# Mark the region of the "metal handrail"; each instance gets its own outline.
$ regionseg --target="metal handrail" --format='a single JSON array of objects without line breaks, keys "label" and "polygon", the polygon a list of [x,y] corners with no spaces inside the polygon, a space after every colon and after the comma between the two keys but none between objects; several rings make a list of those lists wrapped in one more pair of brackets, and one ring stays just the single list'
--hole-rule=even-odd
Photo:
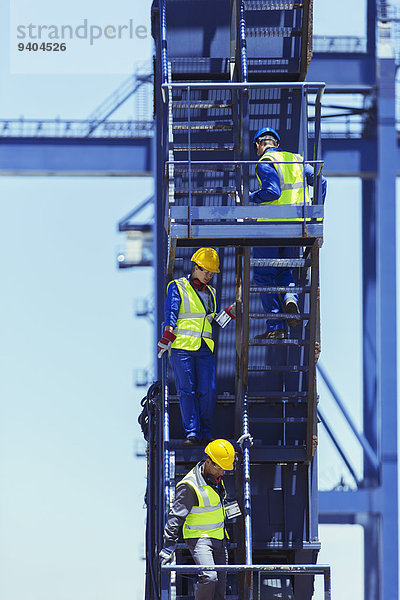
[{"label": "metal handrail", "polygon": [[164,388],[163,395],[163,472],[164,494],[164,524],[166,523],[170,507],[170,463],[169,440],[169,398],[168,375],[168,366],[166,352],[162,360],[163,388]]},{"label": "metal handrail", "polygon": [[[165,165],[172,165],[175,167],[179,165],[189,165],[189,187],[188,191],[189,199],[189,237],[191,237],[192,231],[192,167],[198,165],[256,165],[260,161],[236,160],[229,161],[225,160],[216,160],[212,161],[192,160],[190,150],[190,136],[189,139],[189,155],[188,160],[174,161],[166,161]],[[296,161],[274,161],[278,164],[303,164],[303,179],[305,183],[304,170],[305,164],[314,165],[314,171],[315,175],[314,182],[314,200],[312,206],[322,205],[322,194],[319,194],[321,172],[324,161],[322,160],[305,160],[304,157],[302,162]],[[305,195],[306,183],[303,187],[303,220],[306,227],[307,217],[311,216],[307,214],[307,207],[309,206],[306,202],[306,193]]]},{"label": "metal handrail", "polygon": [[[198,90],[205,89],[209,90],[216,89],[237,90],[241,92],[250,89],[296,89],[301,90],[303,96],[306,97],[307,93],[312,91],[317,94],[315,103],[316,107],[315,115],[321,115],[321,102],[322,96],[325,86],[325,82],[260,82],[254,82],[250,83],[246,82],[231,82],[227,83],[215,82],[170,82],[162,84],[161,88],[163,93],[162,95],[165,103],[167,100],[166,90],[168,90],[170,95],[173,89],[183,89],[187,90],[188,98],[188,140],[189,190],[189,207],[191,210],[192,204],[192,164],[201,164],[192,160],[191,135],[191,118],[190,95],[192,90]],[[308,144],[307,131],[308,118],[305,112],[307,104],[307,102],[302,102],[303,108],[303,154],[306,153]],[[321,168],[314,179],[314,199],[318,205],[321,201],[319,192],[320,188],[320,174]],[[303,201],[304,210],[303,219],[305,232],[307,228],[307,217],[306,188],[304,184],[303,190],[304,202]],[[323,161],[308,161],[303,157],[302,165],[303,169],[303,178],[305,181],[304,172],[305,164],[318,164],[322,168]],[[240,165],[257,164],[258,161],[232,161],[231,164]],[[278,164],[284,163],[289,164],[299,163],[296,161],[277,161]],[[189,237],[192,237],[192,221],[190,216],[189,231]],[[229,164],[229,162],[214,161],[214,164]],[[319,152],[318,145],[314,153],[314,160]],[[245,65],[244,59],[245,55],[241,61],[241,66]],[[319,123],[317,123],[316,131],[320,131]],[[174,167],[178,162],[173,161]],[[241,3],[241,11],[244,6]],[[180,164],[184,164],[183,160]]]},{"label": "metal handrail", "polygon": [[162,86],[167,85],[168,81],[168,65],[167,42],[167,33],[166,10],[166,0],[160,0],[160,16],[161,50],[161,66],[162,82]]},{"label": "metal handrail", "polygon": [[0,138],[6,138],[21,137],[28,138],[30,137],[41,138],[49,137],[54,138],[59,138],[66,137],[70,138],[109,137],[149,137],[153,134],[154,125],[153,121],[123,120],[116,120],[106,121],[99,123],[97,129],[88,136],[88,129],[90,125],[87,119],[42,119],[17,118],[13,119],[0,119]]},{"label": "metal handrail", "polygon": [[[323,575],[324,579],[324,600],[331,600],[331,568],[327,565],[243,565],[183,565],[166,565],[161,567],[161,572],[191,573],[196,574],[200,571],[239,572],[258,573],[258,587],[257,600],[261,599],[261,592],[260,588],[261,574],[275,575],[276,576],[290,577],[294,575]],[[251,597],[253,597],[253,590],[251,590]]]},{"label": "metal handrail", "polygon": [[245,17],[244,4],[243,0],[240,0],[239,19],[239,32],[240,54],[241,80],[247,84],[248,78],[247,52],[246,35],[246,22]]},{"label": "metal handrail", "polygon": [[260,88],[283,89],[304,89],[317,91],[321,89],[324,90],[326,86],[326,82],[245,82],[247,83],[239,82],[174,82],[172,83],[163,83],[160,87],[165,88],[170,86],[173,88],[187,88],[189,85],[191,89],[245,89]]},{"label": "metal handrail", "polygon": [[244,488],[244,513],[245,529],[245,549],[246,565],[252,565],[252,532],[251,509],[250,467],[250,439],[248,410],[247,391],[243,394],[242,413],[242,430],[245,437],[243,444]]},{"label": "metal handrail", "polygon": [[[250,164],[248,165],[256,164],[260,161],[256,160],[253,161],[249,160],[239,160],[235,159],[231,161],[229,160],[215,160],[211,161],[201,160],[191,160],[191,165],[205,165],[230,164],[234,165],[245,164]],[[183,161],[177,161],[166,161],[165,164],[169,164],[180,165],[178,164],[186,165],[189,161],[181,160]],[[325,162],[321,159],[322,160],[303,160],[307,164],[322,164]],[[298,161],[273,161],[279,164],[302,164]]]},{"label": "metal handrail", "polygon": [[190,102],[191,97],[190,94],[191,89],[189,85],[187,90],[188,112],[188,156],[189,178],[189,235],[191,238],[192,232],[192,220],[191,216],[192,200],[192,181],[191,158],[191,118],[190,111],[191,113]]}]

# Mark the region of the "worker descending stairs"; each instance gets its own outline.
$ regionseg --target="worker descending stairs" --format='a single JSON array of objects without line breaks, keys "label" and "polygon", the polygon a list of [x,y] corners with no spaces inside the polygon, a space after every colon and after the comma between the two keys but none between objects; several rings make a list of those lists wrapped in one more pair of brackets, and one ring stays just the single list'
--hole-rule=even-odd
[{"label": "worker descending stairs", "polygon": [[[169,350],[170,360],[174,373],[185,435],[184,446],[190,446],[206,443],[212,439],[212,423],[216,397],[216,378],[214,356],[213,322],[218,312],[216,291],[210,284],[214,275],[219,272],[219,256],[213,248],[200,248],[192,255],[191,260],[193,264],[191,274],[170,282],[167,287],[165,311],[164,333],[158,344],[158,358],[162,356],[165,351]],[[221,312],[234,319],[234,309],[231,305]],[[216,322],[220,321],[222,315],[218,315]]]},{"label": "worker descending stairs", "polygon": [[[164,546],[160,553],[162,564],[169,562],[176,548],[179,536],[179,530],[183,526],[183,537],[196,565],[208,565],[227,564],[228,558],[225,522],[226,513],[224,504],[226,499],[226,491],[222,478],[225,472],[233,470],[235,454],[234,448],[228,440],[218,439],[209,443],[204,450],[206,456],[205,460],[199,462],[177,483],[175,499],[168,516],[164,532]],[[226,600],[226,572],[210,571],[199,571],[195,600]]]}]

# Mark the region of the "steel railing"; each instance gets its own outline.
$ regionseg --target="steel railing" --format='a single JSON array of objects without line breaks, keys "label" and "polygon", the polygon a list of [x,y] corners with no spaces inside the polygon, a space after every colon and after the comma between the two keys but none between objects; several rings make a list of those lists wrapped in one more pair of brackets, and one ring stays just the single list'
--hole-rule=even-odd
[{"label": "steel railing", "polygon": [[[0,137],[7,138],[15,138],[19,137],[26,138],[76,138],[80,139],[93,137],[98,138],[147,138],[152,136],[154,127],[153,121],[138,121],[134,120],[114,121],[105,121],[100,124],[92,124],[87,120],[40,119],[0,119]],[[87,132],[91,130],[90,134]]]},{"label": "steel railing", "polygon": [[216,571],[225,572],[257,574],[257,581],[256,596],[254,596],[254,585],[252,590],[249,600],[261,600],[261,575],[267,575],[269,580],[277,576],[287,578],[296,575],[322,575],[324,578],[324,600],[331,600],[331,574],[330,567],[326,565],[249,565],[245,564],[243,565],[216,565],[212,566],[208,565],[166,565],[161,567],[161,571],[168,572],[176,572],[177,574],[186,573],[196,574],[200,571]]}]

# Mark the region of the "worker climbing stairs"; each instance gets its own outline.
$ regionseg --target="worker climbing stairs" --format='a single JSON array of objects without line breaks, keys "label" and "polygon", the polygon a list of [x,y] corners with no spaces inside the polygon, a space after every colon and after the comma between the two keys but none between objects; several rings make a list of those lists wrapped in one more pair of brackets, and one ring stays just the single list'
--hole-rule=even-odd
[{"label": "worker climbing stairs", "polygon": [[[316,471],[317,417],[316,365],[319,349],[319,253],[323,236],[323,203],[320,149],[320,103],[324,84],[303,82],[311,55],[312,6],[310,1],[240,0],[155,0],[152,9],[152,27],[156,46],[155,77],[155,101],[157,125],[156,149],[158,166],[157,203],[159,296],[164,302],[167,283],[185,276],[192,270],[191,256],[199,247],[215,248],[219,256],[219,272],[212,281],[221,308],[236,303],[236,320],[223,327],[213,326],[217,380],[217,401],[213,421],[213,436],[230,441],[236,449],[237,461],[235,472],[224,477],[228,499],[237,499],[242,513],[227,523],[230,540],[227,599],[275,598],[312,599],[315,574],[324,574],[326,599],[329,595],[329,568],[316,566],[319,547],[317,527],[317,475]],[[146,429],[148,437],[147,546],[146,600],[194,598],[197,570],[182,539],[178,543],[174,564],[160,567],[158,554],[163,546],[162,533],[177,484],[203,456],[204,445],[185,444],[178,393],[166,352],[159,362],[159,385],[152,388],[146,401]],[[301,169],[311,168],[314,175],[311,204],[305,201],[295,204],[268,206],[249,203],[249,194],[259,187],[255,172],[258,158],[252,144],[254,133],[264,126],[278,130],[286,150],[301,156]],[[259,284],[253,279],[255,268],[279,271],[292,271],[295,285]],[[272,294],[282,299],[297,293],[299,310],[265,313],[261,298]],[[291,257],[259,257],[255,249],[290,248]],[[264,335],[267,321],[278,323],[283,335],[274,337]],[[156,336],[163,332],[163,308],[160,301]]]}]

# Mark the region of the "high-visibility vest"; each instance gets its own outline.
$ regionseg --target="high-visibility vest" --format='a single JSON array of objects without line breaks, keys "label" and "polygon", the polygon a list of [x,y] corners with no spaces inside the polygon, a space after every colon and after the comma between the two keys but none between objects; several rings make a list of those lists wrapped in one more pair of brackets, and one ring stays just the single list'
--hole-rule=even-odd
[{"label": "high-visibility vest", "polygon": [[[225,529],[224,525],[225,517],[225,511],[219,494],[208,484],[202,485],[199,480],[197,472],[201,465],[196,465],[177,485],[187,484],[193,489],[196,494],[198,502],[198,506],[193,506],[190,512],[187,516],[183,526],[183,535],[184,539],[193,538],[212,538],[222,540],[225,536]],[[224,493],[226,497],[225,487],[223,485]]]},{"label": "high-visibility vest", "polygon": [[[260,158],[259,163],[263,161],[271,163],[277,172],[279,178],[281,191],[280,197],[276,200],[261,203],[261,205],[275,205],[304,204],[304,198],[307,205],[310,205],[309,194],[307,184],[304,180],[303,175],[303,158],[301,155],[283,151],[266,151]],[[302,221],[302,218],[292,219],[258,219],[258,221]],[[261,189],[262,187],[262,182],[258,174],[258,163],[256,166],[256,175]],[[297,161],[291,164],[285,164],[281,161]]]},{"label": "high-visibility vest", "polygon": [[[173,332],[177,336],[171,346],[172,348],[189,350],[193,351],[200,348],[203,339],[212,352],[214,348],[214,342],[212,338],[212,327],[211,322],[216,313],[216,294],[215,289],[210,286],[206,286],[211,295],[212,306],[210,308],[211,312],[207,313],[203,304],[200,298],[186,277],[183,277],[175,281],[181,297],[181,302],[177,322]],[[169,286],[172,282],[167,285],[167,291]]]}]

